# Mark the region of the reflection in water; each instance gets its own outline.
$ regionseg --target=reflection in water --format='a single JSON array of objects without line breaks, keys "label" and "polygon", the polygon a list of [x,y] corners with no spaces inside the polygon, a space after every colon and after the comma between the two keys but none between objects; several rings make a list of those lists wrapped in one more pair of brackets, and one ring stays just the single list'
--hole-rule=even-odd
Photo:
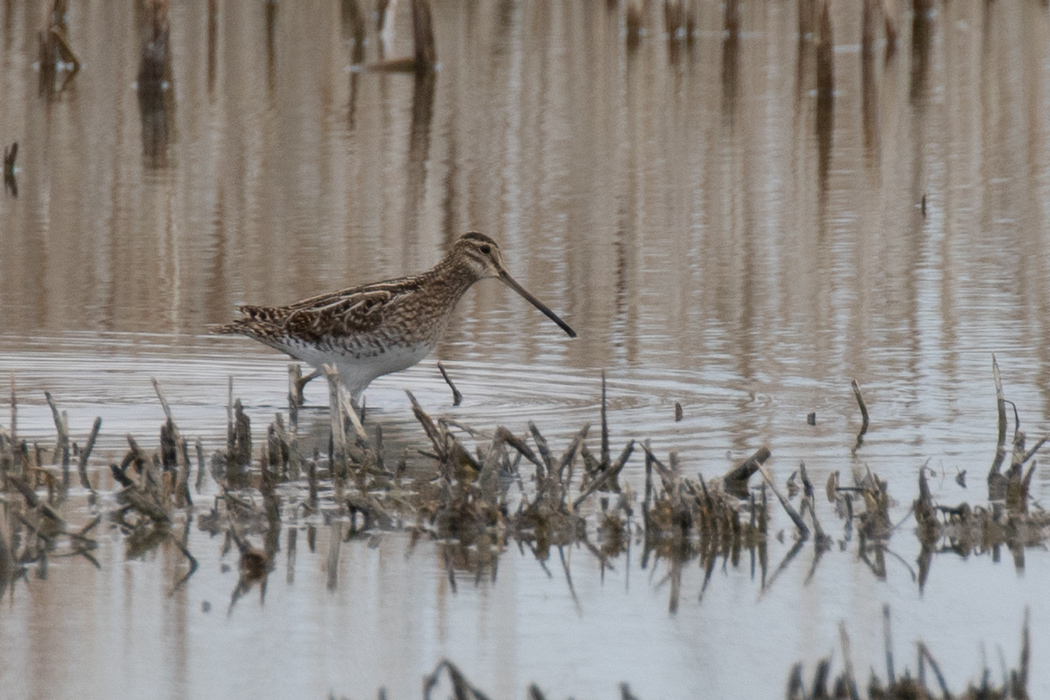
[{"label": "reflection in water", "polygon": [[358,0],[342,0],[341,8],[342,28],[342,38],[351,43],[350,62],[351,66],[355,68],[349,72],[349,94],[347,112],[347,126],[350,131],[354,130],[356,123],[356,111],[359,87],[358,83],[361,78],[360,72],[356,68],[364,64],[365,58],[365,18]]},{"label": "reflection in water", "polygon": [[174,87],[167,0],[150,0],[140,5],[139,22],[141,29],[141,54],[137,79],[138,98],[142,129],[143,154],[147,165],[152,168],[164,168],[169,165],[170,147],[175,138]]},{"label": "reflection in water", "polygon": [[18,142],[14,142],[11,146],[4,146],[3,163],[3,175],[5,192],[10,193],[13,197],[18,197],[18,191],[16,175],[16,162],[18,151]]},{"label": "reflection in water", "polygon": [[219,19],[218,0],[208,0],[207,19],[207,87],[209,94],[214,92],[217,69],[217,59],[219,24]]},{"label": "reflection in water", "polygon": [[264,0],[266,64],[267,87],[271,94],[276,89],[277,59],[276,37],[277,27],[278,4],[277,0]]},{"label": "reflection in water", "polygon": [[[1048,24],[1040,3],[921,3],[911,19],[905,3],[829,3],[837,46],[820,36],[823,1],[697,3],[695,46],[662,35],[661,3],[433,3],[442,54],[437,78],[345,73],[378,41],[368,13],[376,3],[303,0],[278,17],[276,4],[187,0],[172,7],[168,53],[180,100],[150,103],[134,90],[143,38],[111,3],[73,3],[66,24],[86,67],[58,101],[41,100],[33,69],[41,20],[29,3],[0,2],[0,136],[20,143],[19,199],[0,197],[0,374],[27,388],[18,423],[26,436],[50,436],[54,426],[42,398],[45,387],[104,419],[100,447],[120,450],[122,435],[148,422],[149,376],[161,374],[187,430],[211,447],[225,443],[225,380],[232,375],[254,420],[269,422],[288,389],[284,359],[207,335],[240,302],[280,303],[429,266],[448,241],[469,227],[489,231],[512,252],[523,284],[571,315],[581,337],[563,345],[497,285],[468,296],[437,351],[466,397],[455,409],[432,363],[376,383],[367,397],[393,443],[416,449],[405,388],[457,420],[558,427],[595,420],[593,382],[606,367],[622,440],[651,437],[653,449],[677,451],[683,475],[722,473],[727,459],[770,441],[778,482],[804,460],[817,488],[837,470],[873,468],[891,479],[904,517],[915,472],[929,458],[943,505],[973,498],[951,479],[958,470],[985,471],[996,434],[989,364],[994,350],[1035,435],[1047,433],[1050,399],[1047,103]],[[187,563],[169,538],[138,560],[124,562],[119,538],[99,572],[85,557],[50,559],[47,581],[18,582],[0,626],[4,663],[41,672],[2,678],[4,687],[72,673],[102,696],[114,694],[112,655],[218,687],[213,695],[243,695],[254,689],[220,687],[294,659],[278,680],[285,695],[370,694],[390,676],[412,676],[396,695],[418,693],[418,673],[443,655],[477,661],[471,677],[500,697],[520,694],[521,676],[553,668],[555,695],[590,695],[615,671],[641,696],[778,696],[788,664],[831,648],[842,617],[868,628],[888,599],[908,624],[934,620],[944,638],[1012,638],[1024,602],[1047,627],[1039,584],[1050,574],[1044,553],[1000,548],[1003,561],[1023,562],[1025,575],[988,563],[996,553],[945,539],[927,552],[895,541],[823,552],[771,539],[765,588],[757,551],[751,580],[748,551],[684,563],[652,554],[640,574],[641,543],[626,537],[622,555],[551,545],[543,559],[508,551],[489,564],[474,550],[449,552],[399,536],[343,541],[329,567],[331,523],[303,510],[281,526],[307,535],[276,559],[288,574],[269,577],[264,606],[250,590],[227,620],[223,612],[240,575],[236,552],[220,557],[221,539],[193,527],[189,547],[212,558],[171,597]],[[854,461],[845,452],[858,419],[848,388],[851,377],[865,385],[873,423]],[[655,660],[592,643],[626,632],[651,640]],[[64,654],[65,638],[105,639],[106,656]],[[401,4],[391,56],[411,55],[406,2]],[[308,394],[302,425],[325,424],[324,392]],[[877,35],[897,27],[904,50],[884,61]],[[769,674],[739,673],[739,660],[759,654],[771,665]],[[729,676],[742,676],[743,688],[709,688]],[[211,642],[227,651],[217,679]],[[882,653],[858,639],[857,660]],[[1049,481],[1038,469],[1031,488],[1040,495]],[[835,62],[817,66],[819,41]],[[263,531],[244,534],[264,553]],[[717,644],[695,630],[720,629]]]},{"label": "reflection in water", "polygon": [[818,174],[821,207],[823,210],[827,195],[829,170],[831,163],[832,147],[834,128],[834,42],[830,14],[830,0],[821,0],[820,20],[816,45],[816,122]]},{"label": "reflection in water", "polygon": [[877,162],[878,150],[878,92],[876,84],[876,72],[874,64],[876,53],[876,35],[877,31],[876,18],[880,5],[877,0],[862,0],[861,59],[862,124],[864,139],[865,154],[870,161]]},{"label": "reflection in water", "polygon": [[[929,57],[933,31],[933,0],[913,0],[912,24],[911,29],[911,65],[909,89],[909,97],[914,103],[925,99],[927,78],[929,69]],[[987,7],[989,3],[983,3]]]},{"label": "reflection in water", "polygon": [[723,122],[731,127],[735,122],[739,73],[740,15],[739,14],[739,0],[728,0],[725,5],[724,25],[723,26],[724,36],[722,44],[721,67],[722,99],[722,106]]},{"label": "reflection in water", "polygon": [[408,143],[408,152],[405,164],[404,229],[404,245],[408,248],[415,247],[418,242],[419,217],[426,191],[426,178],[428,167],[437,75],[432,69],[413,72],[412,112]]},{"label": "reflection in water", "polygon": [[38,92],[49,100],[64,92],[80,69],[80,63],[70,44],[67,20],[68,12],[68,0],[54,0],[45,14],[43,26],[38,37],[38,59],[37,64],[39,73]]}]

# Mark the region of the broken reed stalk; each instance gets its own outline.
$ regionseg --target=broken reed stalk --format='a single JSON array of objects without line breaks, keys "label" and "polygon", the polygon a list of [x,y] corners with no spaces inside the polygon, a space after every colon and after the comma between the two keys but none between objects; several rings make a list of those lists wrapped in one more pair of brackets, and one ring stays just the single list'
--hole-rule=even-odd
[{"label": "broken reed stalk", "polygon": [[771,452],[767,447],[763,446],[742,463],[723,475],[723,486],[728,493],[742,498],[748,495],[748,479],[771,457]]},{"label": "broken reed stalk", "polygon": [[68,470],[70,462],[69,440],[67,426],[62,414],[57,407],[50,392],[45,390],[45,398],[51,410],[57,433],[56,445],[52,463],[56,465],[59,463],[59,456],[61,453],[63,471],[65,476],[66,483],[68,483]]},{"label": "broken reed stalk", "polygon": [[461,404],[463,396],[462,395],[452,381],[442,363],[438,360],[437,366],[444,379],[453,393],[453,406],[457,407]]}]

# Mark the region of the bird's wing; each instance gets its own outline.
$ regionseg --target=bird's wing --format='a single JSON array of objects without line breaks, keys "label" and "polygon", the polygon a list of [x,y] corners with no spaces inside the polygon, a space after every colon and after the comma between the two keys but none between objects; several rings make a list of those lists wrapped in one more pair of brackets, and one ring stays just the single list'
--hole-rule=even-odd
[{"label": "bird's wing", "polygon": [[381,325],[395,295],[388,289],[359,289],[345,295],[333,294],[318,298],[309,306],[296,305],[290,309],[281,324],[288,335],[306,339],[326,337],[338,337],[372,332]]}]

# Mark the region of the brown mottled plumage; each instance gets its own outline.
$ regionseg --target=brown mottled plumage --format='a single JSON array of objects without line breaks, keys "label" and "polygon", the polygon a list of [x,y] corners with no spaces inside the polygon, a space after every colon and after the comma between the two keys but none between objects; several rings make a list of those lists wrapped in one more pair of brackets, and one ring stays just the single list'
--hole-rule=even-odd
[{"label": "brown mottled plumage", "polygon": [[490,237],[471,231],[463,235],[438,265],[424,273],[325,294],[281,307],[240,306],[243,317],[219,328],[217,332],[245,335],[281,351],[320,370],[324,364],[335,364],[354,402],[374,378],[413,366],[429,354],[444,332],[456,303],[475,282],[488,278],[499,278],[544,313],[571,337],[577,335],[570,327],[511,277],[505,266],[497,244]]}]

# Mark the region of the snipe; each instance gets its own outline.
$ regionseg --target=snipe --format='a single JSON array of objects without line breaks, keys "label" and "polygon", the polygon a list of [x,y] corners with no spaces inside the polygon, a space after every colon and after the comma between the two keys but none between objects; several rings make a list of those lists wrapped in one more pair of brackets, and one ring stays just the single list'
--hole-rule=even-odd
[{"label": "snipe", "polygon": [[426,357],[438,343],[460,298],[474,283],[487,278],[498,278],[546,315],[571,337],[577,336],[571,327],[510,276],[495,240],[476,232],[469,232],[459,238],[447,255],[433,268],[423,273],[334,292],[278,307],[239,306],[242,317],[217,329],[221,333],[246,335],[314,367],[314,376],[321,372],[324,364],[335,365],[354,402],[371,382],[377,377],[411,367]]}]

